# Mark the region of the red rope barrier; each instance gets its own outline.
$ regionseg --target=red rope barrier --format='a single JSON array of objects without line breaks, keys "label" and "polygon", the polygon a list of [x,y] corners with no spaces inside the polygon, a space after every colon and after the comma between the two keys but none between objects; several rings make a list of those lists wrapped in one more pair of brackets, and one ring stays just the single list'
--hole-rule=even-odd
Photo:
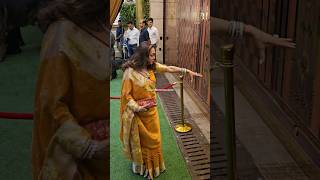
[{"label": "red rope barrier", "polygon": [[16,113],[4,112],[0,112],[0,118],[9,119],[33,119],[33,114],[31,113]]},{"label": "red rope barrier", "polygon": [[175,83],[171,83],[164,87],[163,89],[168,89],[173,87],[173,86],[177,84],[177,82],[173,82]]},{"label": "red rope barrier", "polygon": [[[4,112],[0,112],[0,118],[7,119],[23,119],[32,120],[33,118],[33,114],[31,113],[18,113]],[[171,90],[168,89],[171,88],[177,83],[175,82],[171,84],[169,84],[162,89],[156,89],[156,92],[164,92],[173,91],[173,89]],[[112,96],[111,95],[110,100],[119,100],[120,98],[120,96]]]}]

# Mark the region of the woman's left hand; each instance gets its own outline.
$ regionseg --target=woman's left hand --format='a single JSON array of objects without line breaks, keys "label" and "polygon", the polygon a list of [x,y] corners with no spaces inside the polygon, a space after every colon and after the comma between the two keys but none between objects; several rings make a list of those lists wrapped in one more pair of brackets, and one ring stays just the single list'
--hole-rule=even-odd
[{"label": "woman's left hand", "polygon": [[203,77],[203,75],[199,73],[191,71],[192,70],[188,70],[188,74],[192,77],[196,76],[197,77]]},{"label": "woman's left hand", "polygon": [[258,45],[260,58],[260,63],[264,62],[265,58],[265,49],[268,45],[272,45],[284,47],[289,48],[295,48],[296,45],[293,41],[292,43],[292,39],[286,38],[280,38],[264,32],[261,30],[255,27],[250,25],[246,25],[246,29],[245,31],[251,35],[252,35],[255,40],[257,47]]},{"label": "woman's left hand", "polygon": [[191,78],[191,82],[192,82],[194,77],[203,77],[203,75],[199,73],[191,71],[192,70],[187,70],[187,72],[190,76]]}]

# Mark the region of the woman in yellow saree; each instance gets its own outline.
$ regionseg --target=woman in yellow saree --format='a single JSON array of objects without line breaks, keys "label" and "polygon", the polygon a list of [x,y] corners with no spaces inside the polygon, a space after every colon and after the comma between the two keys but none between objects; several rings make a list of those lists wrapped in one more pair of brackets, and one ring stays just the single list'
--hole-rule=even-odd
[{"label": "woman in yellow saree", "polygon": [[110,56],[108,49],[109,43],[109,33],[106,27],[108,7],[108,1],[100,0],[52,0],[40,11],[39,18],[40,27],[45,33],[41,50],[38,78],[36,87],[34,121],[32,144],[32,158],[33,180],[109,180],[108,141],[109,87],[108,60]]},{"label": "woman in yellow saree", "polygon": [[175,73],[187,73],[191,76],[203,76],[190,70],[173,66],[167,66],[156,62],[156,51],[155,47],[150,45],[146,42],[143,42],[137,49],[135,53],[124,66],[123,64],[124,73],[122,82],[121,103],[120,109],[121,121],[120,139],[121,139],[125,156],[132,161],[132,169],[134,173],[143,175],[149,179],[159,176],[165,169],[161,147],[161,139],[159,119],[156,103],[156,94],[155,90],[156,84],[156,80],[154,72],[162,73],[166,72]]}]

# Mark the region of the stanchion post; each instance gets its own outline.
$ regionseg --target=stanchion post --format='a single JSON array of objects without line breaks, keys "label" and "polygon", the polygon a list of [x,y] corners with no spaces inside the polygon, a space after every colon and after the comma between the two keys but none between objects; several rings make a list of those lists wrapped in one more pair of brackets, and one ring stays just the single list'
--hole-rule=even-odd
[{"label": "stanchion post", "polygon": [[183,82],[184,78],[184,75],[181,75],[180,78],[180,94],[181,98],[180,96],[181,104],[181,114],[182,126],[185,126],[185,122],[184,111],[184,95],[183,88],[184,84]]},{"label": "stanchion post", "polygon": [[192,128],[191,124],[185,122],[184,111],[184,93],[183,86],[184,88],[183,84],[184,76],[186,74],[182,74],[178,77],[180,77],[180,101],[181,99],[180,103],[182,104],[180,104],[181,110],[181,123],[176,125],[175,128],[176,131],[180,133],[184,133],[188,132],[192,130]]},{"label": "stanchion post", "polygon": [[228,175],[228,179],[231,180],[235,180],[236,178],[236,156],[235,127],[234,94],[234,88],[233,69],[234,65],[233,62],[234,50],[234,46],[231,44],[224,46],[221,48],[222,56],[222,65],[224,69],[224,78],[225,100],[225,127],[226,145],[227,155]]}]

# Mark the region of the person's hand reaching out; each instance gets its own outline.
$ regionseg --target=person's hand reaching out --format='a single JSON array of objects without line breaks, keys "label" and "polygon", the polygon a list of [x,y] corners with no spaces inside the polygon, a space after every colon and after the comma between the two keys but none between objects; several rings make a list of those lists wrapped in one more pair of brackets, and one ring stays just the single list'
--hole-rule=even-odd
[{"label": "person's hand reaching out", "polygon": [[246,25],[245,30],[245,32],[251,35],[255,40],[255,42],[259,50],[260,62],[261,63],[263,63],[265,60],[265,50],[268,45],[272,45],[277,46],[288,48],[295,48],[296,45],[293,41],[292,43],[292,39],[286,38],[280,38],[276,36],[272,36],[272,35],[265,32],[255,27],[250,25]]}]

